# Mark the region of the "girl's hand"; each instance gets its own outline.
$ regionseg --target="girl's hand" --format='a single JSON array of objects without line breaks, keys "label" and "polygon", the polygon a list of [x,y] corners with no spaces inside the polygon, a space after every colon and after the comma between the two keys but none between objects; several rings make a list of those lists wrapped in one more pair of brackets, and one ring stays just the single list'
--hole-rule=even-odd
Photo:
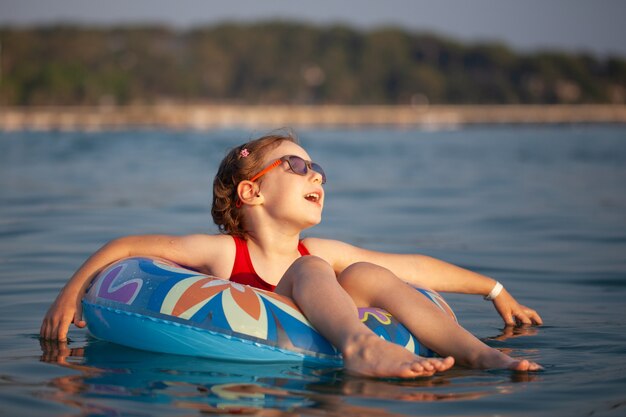
[{"label": "girl's hand", "polygon": [[73,294],[62,291],[49,309],[44,318],[42,324],[40,331],[40,337],[44,339],[66,341],[70,324],[74,323],[76,327],[82,328],[86,326],[86,322],[82,318],[81,294]]},{"label": "girl's hand", "polygon": [[543,324],[542,319],[536,311],[518,303],[512,295],[504,288],[501,292],[493,301],[494,306],[504,321],[507,326],[515,326],[516,324],[525,325],[530,325],[534,324],[539,325]]}]

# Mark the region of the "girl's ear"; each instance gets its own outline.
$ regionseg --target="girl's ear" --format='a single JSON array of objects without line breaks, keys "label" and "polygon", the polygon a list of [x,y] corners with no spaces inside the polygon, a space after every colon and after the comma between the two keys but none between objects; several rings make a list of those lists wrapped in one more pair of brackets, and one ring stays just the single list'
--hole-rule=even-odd
[{"label": "girl's ear", "polygon": [[243,204],[255,205],[259,203],[259,197],[260,197],[258,184],[247,180],[244,180],[239,183],[237,187],[237,191],[239,199]]}]

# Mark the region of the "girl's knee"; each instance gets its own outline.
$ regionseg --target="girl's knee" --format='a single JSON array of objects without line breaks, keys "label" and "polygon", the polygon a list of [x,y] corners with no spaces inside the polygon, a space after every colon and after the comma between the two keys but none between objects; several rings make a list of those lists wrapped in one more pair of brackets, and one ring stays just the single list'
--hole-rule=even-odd
[{"label": "girl's knee", "polygon": [[399,285],[407,285],[401,279],[388,269],[378,265],[366,262],[360,262],[349,266],[339,275],[338,279],[340,284],[350,295],[359,307],[365,307],[380,306],[381,301],[380,296],[393,289],[397,289]]},{"label": "girl's knee", "polygon": [[287,270],[279,282],[275,290],[276,293],[291,297],[295,297],[298,290],[309,285],[310,282],[314,282],[323,279],[329,279],[336,280],[333,270],[329,263],[318,257],[314,256],[304,256],[297,259]]},{"label": "girl's knee", "polygon": [[303,256],[297,259],[291,266],[287,272],[306,273],[316,272],[325,274],[331,271],[334,275],[334,272],[330,264],[321,258],[313,255]]},{"label": "girl's knee", "polygon": [[368,262],[357,262],[352,264],[345,268],[342,274],[352,274],[365,273],[375,271],[379,271],[383,270],[388,271],[388,270],[376,264]]},{"label": "girl's knee", "polygon": [[341,281],[351,281],[356,279],[362,282],[368,279],[383,276],[390,275],[392,272],[385,268],[375,264],[367,262],[358,262],[351,265],[346,268],[340,273],[339,277]]}]

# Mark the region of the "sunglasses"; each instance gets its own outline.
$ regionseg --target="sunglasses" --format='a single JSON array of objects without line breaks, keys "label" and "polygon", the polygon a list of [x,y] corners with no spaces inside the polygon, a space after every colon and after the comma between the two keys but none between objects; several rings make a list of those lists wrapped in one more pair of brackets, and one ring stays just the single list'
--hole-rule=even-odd
[{"label": "sunglasses", "polygon": [[292,172],[298,175],[304,176],[308,173],[309,169],[320,174],[322,178],[322,184],[326,184],[326,175],[321,166],[313,162],[305,160],[303,158],[293,155],[286,155],[276,160],[260,172],[250,179],[252,183],[273,169],[279,166],[284,162],[287,162]]}]

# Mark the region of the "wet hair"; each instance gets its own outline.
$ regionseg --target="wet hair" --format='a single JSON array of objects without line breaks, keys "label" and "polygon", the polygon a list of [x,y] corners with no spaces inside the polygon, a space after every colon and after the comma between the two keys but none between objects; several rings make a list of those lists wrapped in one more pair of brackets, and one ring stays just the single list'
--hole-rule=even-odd
[{"label": "wet hair", "polygon": [[237,206],[238,197],[237,190],[238,184],[242,181],[250,179],[264,168],[266,154],[285,141],[298,143],[296,136],[290,132],[282,134],[270,134],[248,142],[230,150],[221,162],[213,183],[213,199],[211,212],[214,223],[218,226],[221,233],[232,235],[245,238],[246,234],[243,225],[242,209]]}]

